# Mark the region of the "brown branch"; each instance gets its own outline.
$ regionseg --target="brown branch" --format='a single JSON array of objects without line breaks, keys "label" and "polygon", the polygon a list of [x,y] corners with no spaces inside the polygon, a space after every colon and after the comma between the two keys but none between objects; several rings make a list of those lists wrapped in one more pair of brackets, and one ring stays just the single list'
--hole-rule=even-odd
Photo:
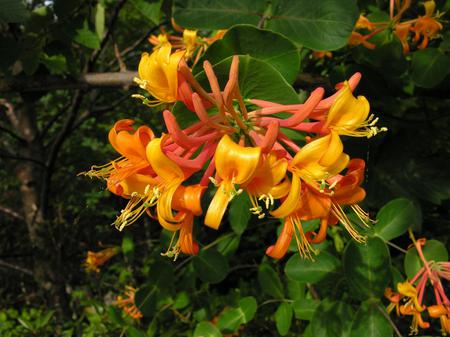
[{"label": "brown branch", "polygon": [[7,261],[0,260],[0,267],[3,267],[11,269],[22,272],[23,273],[28,275],[33,276],[33,275],[32,271],[29,270],[20,266],[6,262]]},{"label": "brown branch", "polygon": [[7,207],[0,205],[0,212],[1,212],[14,219],[23,221],[25,220],[23,216],[17,212]]},{"label": "brown branch", "polygon": [[16,78],[10,82],[6,81],[0,81],[0,92],[15,92],[45,91],[61,89],[85,89],[98,87],[101,88],[115,88],[128,86],[133,84],[133,78],[138,76],[138,72],[129,71],[124,72],[89,73],[88,73],[75,78],[66,78],[48,75],[49,76],[35,77],[28,77]]}]

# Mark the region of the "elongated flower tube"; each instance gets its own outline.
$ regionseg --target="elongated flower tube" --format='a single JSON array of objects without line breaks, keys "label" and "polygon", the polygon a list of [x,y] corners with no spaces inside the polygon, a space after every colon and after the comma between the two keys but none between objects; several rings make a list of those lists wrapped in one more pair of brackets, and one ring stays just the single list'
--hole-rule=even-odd
[{"label": "elongated flower tube", "polygon": [[257,168],[260,161],[261,151],[260,147],[244,147],[234,143],[228,135],[224,135],[218,144],[215,154],[215,165],[218,176],[223,180],[219,183],[216,183],[218,188],[210,204],[205,217],[205,225],[213,228],[218,229],[229,202],[238,194],[243,190],[236,190],[235,184],[244,184],[252,178]]},{"label": "elongated flower tube", "polygon": [[171,53],[172,46],[169,42],[165,42],[158,48],[154,50],[151,54],[145,53],[142,54],[138,69],[139,74],[139,78],[135,80],[141,88],[147,91],[157,99],[155,100],[147,101],[150,106],[162,103],[172,103],[177,100],[178,84],[178,65],[185,53],[185,51],[179,51]]},{"label": "elongated flower tube", "polygon": [[148,159],[161,181],[160,185],[158,186],[161,193],[157,203],[157,213],[160,224],[165,228],[172,231],[178,230],[180,227],[180,223],[183,219],[177,218],[173,215],[172,208],[172,200],[176,191],[185,179],[185,175],[179,166],[167,157],[162,150],[161,144],[162,144],[167,136],[166,134],[162,137],[153,139],[148,145],[146,150]]},{"label": "elongated flower tube", "polygon": [[99,267],[103,265],[113,257],[119,253],[120,249],[117,247],[113,247],[111,248],[107,248],[98,252],[96,252],[88,251],[88,253],[85,261],[83,264],[84,267],[87,272],[93,271],[98,273],[100,272],[100,268]]},{"label": "elongated flower tube", "polygon": [[439,32],[443,29],[443,25],[434,17],[433,17],[435,9],[435,2],[433,0],[429,1],[425,1],[423,4],[425,8],[425,16],[420,16],[411,28],[414,33],[413,41],[417,43],[421,40],[421,43],[416,47],[419,49],[423,49],[427,47],[429,40],[433,39],[437,37]]}]

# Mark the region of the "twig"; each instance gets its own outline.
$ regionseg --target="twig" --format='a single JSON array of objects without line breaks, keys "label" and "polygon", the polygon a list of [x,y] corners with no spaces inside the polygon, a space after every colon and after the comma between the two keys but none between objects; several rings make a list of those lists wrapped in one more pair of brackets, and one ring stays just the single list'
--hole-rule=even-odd
[{"label": "twig", "polygon": [[0,260],[0,266],[3,267],[11,269],[22,272],[23,273],[27,275],[33,276],[33,275],[32,271],[29,270],[20,266],[6,262],[2,260]]},{"label": "twig", "polygon": [[388,321],[392,327],[394,331],[397,336],[398,337],[403,337],[402,335],[395,324],[392,320],[390,316],[385,312],[384,308],[380,307],[380,303],[379,305],[378,303],[377,308]]},{"label": "twig", "polygon": [[383,240],[386,244],[400,251],[405,254],[407,253],[407,250],[406,250],[391,242],[387,240]]},{"label": "twig", "polygon": [[0,212],[1,212],[11,217],[12,218],[23,221],[24,219],[24,217],[22,215],[15,211],[7,207],[0,205]]}]

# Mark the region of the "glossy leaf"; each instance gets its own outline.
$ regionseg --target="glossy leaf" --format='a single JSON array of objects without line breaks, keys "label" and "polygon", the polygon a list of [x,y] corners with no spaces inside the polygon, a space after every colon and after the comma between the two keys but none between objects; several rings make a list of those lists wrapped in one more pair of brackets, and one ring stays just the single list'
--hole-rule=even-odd
[{"label": "glossy leaf", "polygon": [[390,270],[388,267],[391,263],[389,251],[386,245],[380,237],[370,237],[364,245],[351,240],[344,251],[343,260],[343,265],[349,288],[352,295],[357,298],[363,300],[372,297],[381,297],[391,278]]},{"label": "glossy leaf", "polygon": [[242,298],[239,301],[239,307],[243,314],[243,323],[247,323],[253,319],[256,313],[257,309],[257,302],[255,298],[251,296],[246,297]]},{"label": "glossy leaf", "polygon": [[218,321],[217,326],[219,330],[225,333],[232,333],[238,330],[242,322],[243,324],[243,314],[240,308],[232,308],[227,310],[226,310],[220,314]]},{"label": "glossy leaf", "polygon": [[449,73],[450,65],[450,58],[438,49],[434,48],[428,48],[414,52],[412,55],[411,72],[411,76],[413,80],[418,86],[426,88],[432,88],[439,84]]},{"label": "glossy leaf", "polygon": [[[442,261],[448,261],[449,257],[448,252],[445,246],[442,242],[435,240],[427,240],[425,246],[422,247],[422,249],[424,256],[427,261],[433,261],[437,262]],[[418,271],[424,266],[419,256],[415,247],[411,247],[408,251],[405,257],[404,262],[404,267],[406,275],[409,279],[413,278]]]},{"label": "glossy leaf", "polygon": [[293,300],[301,299],[305,297],[305,290],[306,286],[305,283],[300,282],[292,279],[291,278],[287,278],[287,283],[289,298]]},{"label": "glossy leaf", "polygon": [[222,255],[227,256],[227,257],[232,255],[235,253],[239,246],[240,240],[240,236],[238,235],[232,235],[228,237],[220,241],[220,242],[217,246],[217,251],[221,253]]},{"label": "glossy leaf", "polygon": [[285,266],[285,272],[288,277],[294,280],[305,283],[316,283],[328,276],[335,275],[340,266],[340,261],[334,256],[326,251],[321,251],[318,255],[314,256],[314,260],[306,259],[301,257],[297,254],[292,255]]},{"label": "glossy leaf", "polygon": [[228,215],[229,215],[229,220],[231,227],[236,234],[241,235],[246,229],[248,224],[251,217],[251,214],[249,210],[252,206],[249,198],[246,193],[242,193],[234,198],[231,203]]},{"label": "glossy leaf", "polygon": [[222,335],[215,325],[214,327],[212,323],[205,321],[198,323],[197,325],[194,332],[193,337],[222,337]]},{"label": "glossy leaf", "polygon": [[188,28],[219,29],[223,29],[228,28],[236,24],[251,24],[256,26],[260,20],[261,13],[264,13],[266,1],[242,0],[232,0],[228,1],[212,0],[174,0],[173,17],[178,25]]},{"label": "glossy leaf", "polygon": [[129,326],[126,331],[127,331],[127,337],[147,337],[147,334],[143,331],[132,326]]},{"label": "glossy leaf", "polygon": [[384,316],[381,310],[385,311],[384,307],[381,306],[377,303],[363,302],[353,319],[351,327],[350,337],[358,337],[362,336],[367,337],[389,337],[393,336],[393,329],[389,322],[386,318],[387,312]]},{"label": "glossy leaf", "polygon": [[306,320],[310,321],[312,318],[316,310],[320,303],[320,301],[319,300],[311,299],[298,299],[293,302],[293,307],[296,319]]},{"label": "glossy leaf", "polygon": [[279,299],[284,298],[284,289],[278,274],[268,263],[263,263],[259,266],[258,273],[258,281],[263,291],[267,294],[271,296]]},{"label": "glossy leaf", "polygon": [[316,50],[334,50],[345,46],[359,14],[355,1],[351,0],[321,0],[319,5],[317,2],[306,0],[298,0],[294,1],[286,0],[280,0],[275,2],[270,18],[265,28],[276,31],[282,34],[301,45]]},{"label": "glossy leaf", "polygon": [[[292,83],[296,78],[299,71],[300,59],[298,49],[290,40],[279,34],[271,31],[259,29],[249,25],[238,25],[227,31],[223,38],[217,41],[210,46],[202,59],[207,60],[213,65],[230,56],[237,55],[249,55],[257,59],[265,61],[281,73],[288,83]],[[201,61],[196,68],[201,70]]]},{"label": "glossy leaf", "polygon": [[212,250],[201,250],[199,254],[194,258],[193,263],[194,268],[197,275],[203,282],[218,283],[225,279],[228,273],[229,269],[228,261],[223,255],[216,251]]},{"label": "glossy leaf", "polygon": [[148,20],[153,24],[156,25],[160,22],[161,12],[161,7],[162,1],[160,0],[147,1],[145,0],[130,0],[130,1],[139,12]]},{"label": "glossy leaf", "polygon": [[354,313],[352,308],[349,304],[339,301],[333,301],[325,298],[317,308],[313,315],[311,322],[311,335],[315,337],[347,337],[351,327],[351,319]]},{"label": "glossy leaf", "polygon": [[83,28],[78,29],[74,38],[74,42],[75,42],[88,48],[93,49],[98,49],[100,46],[100,40],[97,34],[90,30],[86,22],[85,21]]},{"label": "glossy leaf", "polygon": [[377,221],[373,229],[377,235],[386,240],[391,240],[405,233],[408,228],[414,228],[421,225],[421,215],[420,210],[413,201],[404,198],[400,198],[391,201],[381,208],[377,215]]},{"label": "glossy leaf", "polygon": [[285,336],[289,331],[292,323],[293,313],[292,304],[290,303],[284,302],[279,305],[279,306],[275,313],[275,319],[276,327],[278,332],[281,336]]}]

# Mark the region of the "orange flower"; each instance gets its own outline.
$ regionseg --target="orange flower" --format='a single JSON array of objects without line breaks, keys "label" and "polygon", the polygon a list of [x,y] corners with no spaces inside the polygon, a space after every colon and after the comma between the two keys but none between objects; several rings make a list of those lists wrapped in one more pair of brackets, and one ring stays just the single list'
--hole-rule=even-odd
[{"label": "orange flower", "polygon": [[423,49],[427,47],[429,40],[434,39],[438,36],[439,31],[443,29],[442,25],[437,19],[439,15],[433,17],[435,9],[435,2],[432,0],[424,2],[425,12],[425,16],[419,16],[414,24],[410,30],[415,33],[413,40],[416,44],[421,40],[422,40],[420,44],[416,47],[419,49]]},{"label": "orange flower", "polygon": [[430,317],[433,318],[439,318],[440,320],[441,328],[441,332],[443,336],[446,336],[446,334],[450,333],[450,313],[448,308],[441,304],[442,305],[436,305],[428,306],[427,309]]},{"label": "orange flower", "polygon": [[394,34],[397,36],[401,43],[403,48],[403,53],[405,54],[409,53],[410,49],[408,41],[409,33],[411,29],[412,23],[407,22],[405,23],[400,23],[396,25],[395,24]]},{"label": "orange flower", "polygon": [[376,27],[377,26],[368,19],[368,18],[361,14],[358,19],[355,26],[355,29],[366,29],[370,31],[374,30]]},{"label": "orange flower", "polygon": [[353,46],[363,45],[365,47],[369,49],[375,49],[376,47],[376,45],[372,43],[367,41],[368,38],[370,38],[370,35],[365,36],[358,32],[353,31],[350,36],[348,43],[348,45]]},{"label": "orange flower", "polygon": [[168,42],[163,42],[160,46],[155,49],[151,54],[145,53],[142,54],[138,69],[139,74],[139,78],[135,78],[135,82],[137,82],[142,89],[144,89],[153,96],[157,100],[148,100],[144,97],[140,95],[133,95],[134,97],[142,99],[144,103],[150,106],[154,106],[163,103],[173,103],[177,100],[178,84],[178,64],[185,54],[184,50],[179,51],[172,53],[172,45]]},{"label": "orange flower", "polygon": [[144,316],[142,314],[135,304],[135,297],[136,289],[130,286],[126,286],[125,289],[124,297],[120,296],[121,295],[117,296],[116,305],[123,310],[125,314],[133,318],[134,319],[138,320]]},{"label": "orange flower", "polygon": [[119,249],[116,247],[112,247],[114,248],[109,248],[96,252],[88,251],[88,253],[85,261],[83,264],[87,272],[91,272],[91,271],[99,273],[100,272],[100,268],[99,267],[101,266],[111,259],[111,258],[119,253]]},{"label": "orange flower", "polygon": [[205,217],[205,224],[211,228],[218,229],[229,202],[237,195],[241,193],[241,189],[237,190],[235,185],[244,184],[251,180],[260,162],[261,152],[261,148],[257,147],[243,147],[233,142],[229,136],[224,135],[218,144],[214,157],[217,174],[223,180],[219,183],[212,179],[218,188],[210,204]]}]

